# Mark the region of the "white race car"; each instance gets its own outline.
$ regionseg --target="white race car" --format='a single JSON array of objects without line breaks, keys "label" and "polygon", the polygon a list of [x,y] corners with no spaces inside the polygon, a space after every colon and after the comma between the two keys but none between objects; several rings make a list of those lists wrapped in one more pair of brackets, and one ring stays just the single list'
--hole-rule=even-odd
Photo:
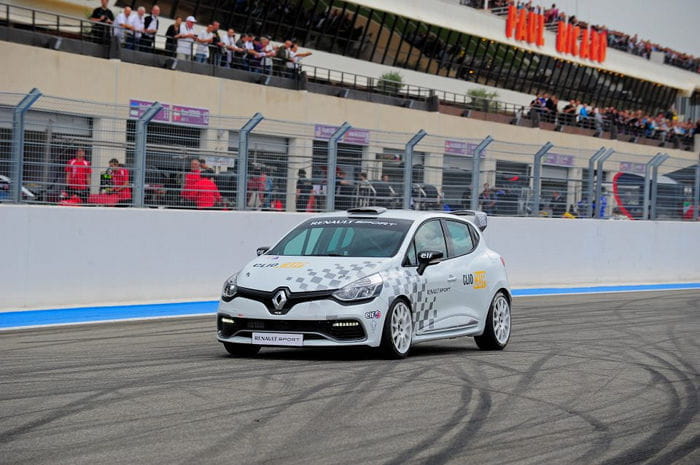
[{"label": "white race car", "polygon": [[469,211],[450,213],[392,210],[371,207],[318,215],[301,223],[273,247],[258,248],[258,257],[225,282],[217,316],[218,339],[231,355],[254,355],[263,346],[362,346],[379,347],[390,357],[404,358],[414,343],[472,335],[481,349],[502,350],[509,341],[511,329],[511,296],[503,258],[488,248],[481,232],[486,228],[486,213]]}]

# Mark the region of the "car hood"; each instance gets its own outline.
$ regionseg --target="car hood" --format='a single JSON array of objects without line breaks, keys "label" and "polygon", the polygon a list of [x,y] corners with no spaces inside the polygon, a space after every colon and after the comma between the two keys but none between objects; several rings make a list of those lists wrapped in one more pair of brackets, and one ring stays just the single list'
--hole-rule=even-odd
[{"label": "car hood", "polygon": [[238,275],[237,284],[240,287],[265,291],[272,291],[281,287],[286,287],[292,292],[308,292],[335,289],[340,288],[350,283],[379,271],[391,259],[361,257],[357,258],[341,257],[301,257],[266,255],[262,255],[245,266]]}]

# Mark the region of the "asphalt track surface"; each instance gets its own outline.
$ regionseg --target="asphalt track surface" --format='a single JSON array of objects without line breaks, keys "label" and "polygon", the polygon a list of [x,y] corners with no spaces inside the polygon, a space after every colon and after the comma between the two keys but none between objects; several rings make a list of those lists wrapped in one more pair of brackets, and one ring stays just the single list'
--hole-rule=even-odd
[{"label": "asphalt track surface", "polygon": [[700,464],[700,438],[698,373],[700,356],[700,291],[681,291],[517,298],[514,305],[513,338],[504,352],[482,352],[467,338],[417,345],[408,360],[387,361],[368,350],[263,349],[258,356],[246,359],[230,358],[216,341],[212,316],[21,330],[0,333],[0,464],[194,463],[251,464],[631,464]]}]

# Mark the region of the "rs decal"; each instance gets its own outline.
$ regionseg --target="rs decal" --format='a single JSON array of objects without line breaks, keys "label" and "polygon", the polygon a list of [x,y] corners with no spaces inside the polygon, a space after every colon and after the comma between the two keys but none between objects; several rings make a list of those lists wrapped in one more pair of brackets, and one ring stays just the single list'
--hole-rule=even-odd
[{"label": "rs decal", "polygon": [[486,276],[486,272],[484,271],[478,271],[474,273],[474,283],[473,288],[476,289],[483,289],[487,287]]}]

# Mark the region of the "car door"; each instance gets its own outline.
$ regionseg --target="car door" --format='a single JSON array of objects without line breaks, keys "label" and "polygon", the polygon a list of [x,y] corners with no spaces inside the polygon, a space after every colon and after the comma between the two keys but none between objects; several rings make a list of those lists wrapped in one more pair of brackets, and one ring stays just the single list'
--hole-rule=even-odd
[{"label": "car door", "polygon": [[417,254],[424,251],[434,251],[443,253],[443,258],[436,263],[429,266],[425,269],[420,281],[417,291],[412,297],[414,299],[415,327],[416,334],[421,334],[438,330],[444,327],[444,316],[451,312],[445,307],[448,303],[446,296],[452,283],[448,283],[448,268],[445,263],[448,253],[444,233],[439,219],[426,221],[417,229],[407,255],[407,264],[412,267],[417,265]]},{"label": "car door", "polygon": [[460,327],[474,325],[481,319],[485,300],[488,299],[486,268],[488,259],[478,253],[478,241],[479,237],[474,228],[465,222],[454,220],[443,220],[448,249],[448,259],[445,263],[445,268],[452,291],[446,294],[447,303],[444,308],[450,313],[445,315],[445,319],[454,327]]}]

